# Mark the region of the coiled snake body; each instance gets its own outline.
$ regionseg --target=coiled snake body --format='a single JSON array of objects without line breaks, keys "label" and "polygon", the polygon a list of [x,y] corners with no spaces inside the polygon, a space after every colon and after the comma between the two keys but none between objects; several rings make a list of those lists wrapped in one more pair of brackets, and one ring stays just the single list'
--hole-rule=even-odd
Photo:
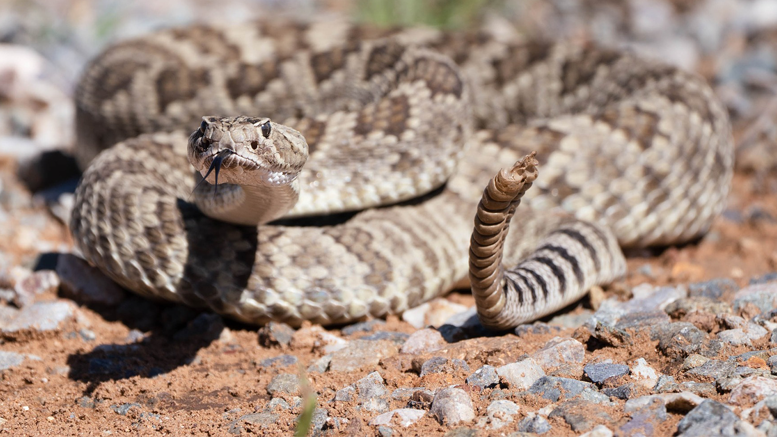
[{"label": "coiled snake body", "polygon": [[[674,68],[617,51],[570,45],[506,41],[483,33],[453,34],[426,29],[380,30],[329,22],[306,24],[260,22],[220,27],[198,26],[163,31],[111,47],[88,66],[77,91],[78,154],[82,164],[90,161],[98,151],[120,142],[93,160],[78,188],[71,223],[72,234],[84,257],[120,284],[143,295],[205,307],[246,322],[339,323],[406,310],[448,290],[469,272],[481,319],[489,327],[504,328],[545,315],[581,297],[592,285],[609,282],[625,272],[625,262],[618,246],[662,245],[687,241],[703,234],[723,207],[733,171],[732,139],[726,112],[702,79]],[[299,199],[288,217],[339,212],[331,219],[290,219],[257,226],[245,225],[261,208],[247,212],[239,203],[266,189],[240,188],[230,175],[242,173],[273,159],[271,183],[294,179],[290,207],[299,186]],[[203,126],[192,136],[195,148],[207,134],[234,149],[219,159],[225,185],[198,187],[195,197],[198,208],[223,220],[238,216],[236,225],[204,216],[190,201],[196,181],[187,158],[187,138],[202,121]],[[311,156],[298,177],[289,176],[303,147],[293,136],[272,137],[297,130],[304,135]],[[240,119],[205,118],[241,114],[251,115]],[[218,155],[205,151],[205,167]],[[525,192],[526,207],[515,208]]]}]

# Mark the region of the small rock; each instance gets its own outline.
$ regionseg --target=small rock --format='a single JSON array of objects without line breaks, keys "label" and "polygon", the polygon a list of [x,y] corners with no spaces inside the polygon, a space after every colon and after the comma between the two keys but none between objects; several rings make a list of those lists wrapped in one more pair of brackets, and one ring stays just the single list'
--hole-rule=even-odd
[{"label": "small rock", "polygon": [[427,328],[428,329],[421,329],[415,332],[406,340],[401,349],[401,353],[406,354],[414,354],[432,352],[443,348],[447,344],[440,333],[436,330]]},{"label": "small rock", "polygon": [[546,343],[543,348],[532,354],[531,358],[545,370],[558,367],[564,364],[582,363],[585,355],[585,347],[577,340],[570,338],[555,337]]},{"label": "small rock", "polygon": [[372,368],[378,365],[381,359],[392,356],[398,353],[396,345],[389,341],[377,341],[355,340],[350,342],[347,346],[333,353],[329,368],[335,372],[353,372],[361,369]]},{"label": "small rock", "polygon": [[691,354],[685,359],[683,363],[682,370],[686,371],[700,366],[709,361],[709,358],[703,356],[698,354]]},{"label": "small rock", "polygon": [[394,431],[390,428],[385,426],[379,426],[377,429],[378,433],[380,437],[391,437]]},{"label": "small rock", "polygon": [[711,397],[716,395],[717,391],[714,384],[710,383],[703,383],[691,381],[684,381],[679,386],[681,390],[686,391],[705,397]]},{"label": "small rock", "polygon": [[360,340],[370,341],[374,341],[387,340],[392,342],[399,346],[403,345],[408,338],[409,338],[409,334],[397,332],[379,331],[373,334],[361,337]]},{"label": "small rock", "polygon": [[466,383],[469,385],[479,387],[480,389],[496,387],[499,383],[499,376],[495,368],[489,365],[484,365],[466,379]]},{"label": "small rock", "polygon": [[688,287],[689,297],[695,297],[699,296],[709,298],[716,302],[722,300],[723,296],[726,295],[733,296],[733,294],[739,290],[739,287],[733,280],[724,278],[702,282],[689,284]]},{"label": "small rock", "polygon": [[531,324],[526,324],[520,325],[514,329],[514,333],[519,337],[522,337],[528,335],[541,335],[553,333],[557,333],[561,331],[561,327],[555,326],[540,322],[536,322]]},{"label": "small rock", "polygon": [[43,270],[34,272],[26,277],[17,282],[14,288],[15,292],[14,304],[21,308],[30,305],[34,302],[36,296],[45,293],[56,293],[60,284],[60,279],[56,272],[49,270]]},{"label": "small rock", "polygon": [[565,401],[557,407],[549,414],[548,418],[561,417],[571,426],[572,430],[577,432],[586,431],[594,427],[597,422],[611,422],[612,418],[597,405],[586,401],[578,400]]},{"label": "small rock", "polygon": [[739,405],[744,405],[758,402],[768,396],[777,395],[777,380],[770,378],[759,376],[750,376],[734,387],[729,396],[729,402]]},{"label": "small rock", "polygon": [[602,390],[602,393],[607,396],[623,400],[629,400],[632,394],[635,390],[633,384],[629,383],[613,388],[606,388]]},{"label": "small rock", "polygon": [[757,324],[749,321],[744,328],[729,329],[724,331],[718,332],[717,337],[720,340],[725,343],[733,345],[745,345],[752,346],[752,341],[757,340],[769,334],[769,331]]},{"label": "small rock", "polygon": [[751,278],[748,285],[764,284],[770,282],[777,282],[777,272],[773,272],[757,277]]},{"label": "small rock", "polygon": [[628,374],[630,368],[626,365],[620,364],[600,363],[598,364],[589,364],[584,367],[584,371],[587,377],[593,382],[597,384],[603,384],[607,379],[614,378],[612,379]]},{"label": "small rock", "polygon": [[531,393],[554,402],[556,402],[562,399],[566,400],[571,399],[581,394],[586,388],[595,389],[591,383],[565,378],[542,376],[527,390]]},{"label": "small rock", "polygon": [[518,362],[498,367],[496,371],[499,376],[501,381],[508,385],[509,388],[516,390],[525,390],[532,386],[536,381],[545,375],[543,369],[533,360],[529,358]]},{"label": "small rock", "polygon": [[443,388],[438,391],[433,400],[430,413],[434,415],[441,424],[449,426],[455,425],[464,422],[471,422],[475,417],[475,413],[469,396],[464,390],[456,388]]},{"label": "small rock", "polygon": [[265,408],[266,411],[271,411],[276,409],[285,410],[289,410],[291,407],[287,401],[282,398],[272,398]]},{"label": "small rock", "polygon": [[443,437],[477,437],[477,431],[473,429],[462,427],[463,428],[458,428],[447,432]]},{"label": "small rock", "polygon": [[678,430],[684,437],[706,437],[712,435],[746,435],[740,433],[738,429],[739,419],[729,408],[718,402],[711,400],[704,400],[701,404],[689,412],[678,424]]},{"label": "small rock", "polygon": [[263,412],[261,413],[257,413],[249,414],[242,416],[237,420],[238,422],[242,421],[257,425],[264,427],[268,427],[275,424],[278,420],[279,416],[276,414],[268,412]]},{"label": "small rock", "polygon": [[0,371],[8,369],[20,365],[26,357],[22,354],[7,351],[0,351]]},{"label": "small rock", "polygon": [[654,388],[658,380],[658,376],[655,370],[649,366],[644,358],[640,358],[636,360],[634,365],[631,370],[631,377],[639,384],[647,388]]},{"label": "small rock", "polygon": [[348,386],[341,389],[337,390],[334,397],[334,401],[339,402],[353,402],[356,398],[356,388],[352,386]]},{"label": "small rock", "polygon": [[656,435],[659,431],[661,425],[668,417],[665,405],[661,401],[656,399],[646,406],[631,414],[631,419],[620,427],[620,434],[627,436],[649,436]]},{"label": "small rock", "polygon": [[376,327],[385,325],[385,321],[378,319],[373,319],[366,321],[357,323],[344,327],[341,331],[343,335],[351,335],[358,332],[368,332],[373,331]]},{"label": "small rock", "polygon": [[470,369],[466,362],[460,359],[453,359],[449,360],[444,357],[433,357],[423,363],[421,368],[420,375],[422,377],[429,374],[438,373],[453,373],[461,371],[468,372]]},{"label": "small rock", "polygon": [[299,379],[296,374],[281,373],[272,378],[266,389],[269,394],[273,396],[277,394],[287,394],[296,395],[300,393]]},{"label": "small rock", "polygon": [[278,345],[283,346],[288,346],[291,342],[294,335],[295,331],[292,327],[284,323],[276,322],[271,322],[258,330],[258,336],[259,342],[262,346],[269,347]]},{"label": "small rock", "polygon": [[286,367],[292,365],[297,364],[298,360],[296,356],[286,354],[275,357],[273,357],[262,360],[259,364],[260,367],[273,367],[271,366]]},{"label": "small rock", "polygon": [[761,312],[767,312],[777,307],[777,282],[766,282],[768,283],[750,285],[740,290],[736,294],[732,306],[736,312],[748,305],[752,304],[759,308]]},{"label": "small rock", "polygon": [[56,271],[61,281],[61,288],[63,295],[83,304],[92,304],[110,307],[119,305],[126,298],[126,292],[98,269],[91,266],[80,258],[71,254],[59,254]]},{"label": "small rock", "polygon": [[551,426],[547,420],[543,417],[538,415],[532,415],[526,417],[519,422],[518,427],[518,431],[520,432],[536,434],[543,434],[551,430]]},{"label": "small rock", "polygon": [[2,327],[2,332],[6,334],[14,334],[24,331],[35,331],[41,333],[59,330],[62,324],[74,319],[77,315],[77,309],[73,304],[67,301],[48,301],[44,302],[38,302],[26,307],[19,311],[14,319],[10,321]]},{"label": "small rock", "polygon": [[314,411],[312,421],[311,428],[314,432],[315,436],[315,431],[322,429],[326,423],[328,418],[328,410],[323,408],[316,408]]},{"label": "small rock", "polygon": [[657,399],[661,401],[665,406],[666,410],[682,414],[686,413],[702,403],[704,399],[697,395],[687,392],[679,393],[668,393],[644,396],[638,398],[634,398],[627,401],[624,407],[624,412],[629,413],[633,413],[647,407]]},{"label": "small rock", "polygon": [[686,371],[688,375],[696,375],[711,378],[717,381],[721,379],[731,377],[734,373],[736,365],[733,362],[716,360],[709,360],[699,366]]},{"label": "small rock", "polygon": [[307,371],[310,373],[321,373],[326,372],[332,359],[332,355],[324,355],[324,356],[315,361],[308,367]]},{"label": "small rock", "polygon": [[514,421],[513,417],[519,412],[519,406],[513,402],[506,400],[498,400],[491,403],[487,408],[487,417],[481,418],[478,422],[477,426],[482,427],[486,427],[489,429],[500,429]]},{"label": "small rock", "polygon": [[126,404],[118,405],[111,405],[110,408],[116,413],[121,415],[126,416],[130,409],[134,407],[135,408],[142,409],[142,406],[138,403],[124,403]]},{"label": "small rock", "polygon": [[385,425],[391,425],[392,419],[396,417],[400,426],[405,427],[409,427],[426,414],[426,411],[407,408],[388,411],[373,418],[368,424],[372,426]]},{"label": "small rock", "polygon": [[659,341],[659,350],[668,356],[673,358],[686,356],[692,353],[701,353],[704,345],[706,343],[707,335],[690,323],[684,322],[676,322],[657,326],[657,338]]},{"label": "small rock", "polygon": [[590,431],[580,435],[580,437],[613,437],[614,433],[610,429],[603,425],[597,425]]},{"label": "small rock", "polygon": [[409,400],[416,391],[426,390],[422,387],[415,387],[407,388],[401,387],[394,390],[391,395],[392,399],[401,401],[405,401]]}]

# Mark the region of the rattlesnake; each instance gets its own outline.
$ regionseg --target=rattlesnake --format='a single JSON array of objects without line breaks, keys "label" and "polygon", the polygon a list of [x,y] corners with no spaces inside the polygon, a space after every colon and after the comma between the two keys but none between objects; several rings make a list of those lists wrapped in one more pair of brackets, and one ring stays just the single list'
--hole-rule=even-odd
[{"label": "rattlesnake", "polygon": [[[489,327],[504,328],[545,315],[580,297],[590,286],[611,281],[626,272],[619,246],[667,245],[702,236],[723,206],[732,176],[732,138],[726,111],[701,78],[655,61],[644,60],[629,53],[580,45],[531,42],[485,32],[451,33],[428,29],[381,30],[335,22],[299,23],[265,22],[223,26],[196,26],[166,30],[111,46],[89,65],[77,89],[78,158],[85,165],[100,150],[119,142],[92,161],[77,190],[70,230],[83,256],[124,287],[143,295],[207,307],[251,324],[279,320],[298,326],[303,320],[331,324],[401,312],[443,293],[467,275],[468,267],[481,321]],[[341,212],[321,219],[289,219],[269,225],[240,226],[205,217],[190,202],[195,183],[186,148],[188,135],[208,116],[250,115],[247,126],[291,126],[303,133],[311,150],[310,167],[299,176],[300,198],[291,215]],[[229,184],[219,196],[241,196]],[[514,207],[532,183],[522,208]],[[356,213],[357,209],[398,202]],[[200,208],[216,209],[206,199]]]}]

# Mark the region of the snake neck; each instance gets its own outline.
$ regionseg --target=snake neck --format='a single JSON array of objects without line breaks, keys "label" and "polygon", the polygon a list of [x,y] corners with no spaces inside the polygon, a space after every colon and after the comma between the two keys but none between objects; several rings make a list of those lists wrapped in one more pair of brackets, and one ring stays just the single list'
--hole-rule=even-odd
[{"label": "snake neck", "polygon": [[210,183],[195,190],[194,197],[195,203],[202,212],[209,217],[218,220],[241,225],[250,225],[254,226],[272,221],[282,217],[296,204],[299,196],[299,183],[296,179],[290,183],[279,185],[272,184],[262,185],[249,185],[219,184],[216,190]]}]

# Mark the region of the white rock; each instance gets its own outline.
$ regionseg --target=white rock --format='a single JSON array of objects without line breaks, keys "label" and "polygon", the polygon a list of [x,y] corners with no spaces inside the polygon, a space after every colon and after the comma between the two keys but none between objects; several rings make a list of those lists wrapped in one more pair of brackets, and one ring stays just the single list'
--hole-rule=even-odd
[{"label": "white rock", "polygon": [[771,378],[760,376],[749,376],[733,388],[728,399],[731,403],[741,405],[758,402],[766,397],[777,394],[777,380]]},{"label": "white rock", "polygon": [[631,367],[631,378],[644,387],[652,389],[656,384],[658,380],[658,376],[655,370],[649,366],[644,358],[638,358]]},{"label": "white rock", "polygon": [[545,375],[543,370],[533,359],[529,358],[518,362],[509,364],[496,368],[497,373],[500,377],[500,380],[508,385],[510,389],[521,390],[527,390],[532,384]]},{"label": "white rock", "polygon": [[530,356],[545,370],[552,368],[558,367],[564,364],[577,363],[582,363],[585,356],[585,347],[578,341],[571,338],[555,337],[546,343],[542,348]]},{"label": "white rock", "polygon": [[445,388],[438,391],[433,400],[430,413],[434,415],[440,423],[449,426],[471,421],[475,418],[475,414],[470,397],[464,390],[456,388]]},{"label": "white rock", "polygon": [[415,332],[406,340],[401,349],[401,353],[412,354],[435,351],[443,348],[447,343],[442,336],[436,329],[421,329]]},{"label": "white rock", "polygon": [[426,412],[422,410],[404,408],[390,411],[379,415],[373,418],[368,424],[372,426],[390,425],[394,417],[398,418],[399,425],[403,427],[408,427],[413,424],[426,414]]},{"label": "white rock", "polygon": [[514,421],[514,417],[519,411],[519,406],[513,402],[508,400],[498,400],[492,402],[487,408],[487,416],[480,419],[477,424],[478,427],[492,429],[500,429]]},{"label": "white rock", "polygon": [[614,433],[610,429],[603,425],[598,425],[592,429],[592,430],[580,435],[580,437],[613,437]]}]

